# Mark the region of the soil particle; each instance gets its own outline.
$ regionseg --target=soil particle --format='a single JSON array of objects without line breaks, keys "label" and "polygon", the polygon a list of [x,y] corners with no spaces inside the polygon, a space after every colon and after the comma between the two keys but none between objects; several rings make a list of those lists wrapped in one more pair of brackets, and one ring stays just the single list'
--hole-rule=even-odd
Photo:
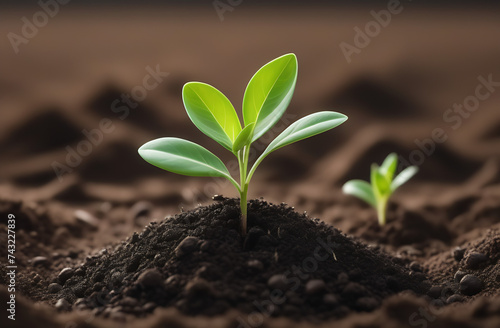
[{"label": "soil particle", "polygon": [[264,268],[264,266],[262,262],[258,260],[250,260],[247,262],[247,266],[250,268],[254,269],[258,271],[262,271]]},{"label": "soil particle", "polygon": [[466,299],[461,295],[457,294],[453,294],[446,299],[446,303],[448,304],[462,302]]},{"label": "soil particle", "polygon": [[94,230],[98,229],[99,221],[95,216],[88,212],[84,210],[79,209],[74,212],[74,216],[78,223],[79,222],[83,224],[84,225]]},{"label": "soil particle", "polygon": [[460,291],[465,295],[470,296],[474,295],[478,293],[482,290],[483,286],[481,280],[474,275],[470,274],[467,274],[461,279],[460,284]]},{"label": "soil particle", "polygon": [[[130,297],[125,297],[124,299],[120,301],[120,305],[124,307],[128,307],[132,308],[139,304],[138,303],[137,299]],[[117,307],[113,308],[116,309],[117,309]]]},{"label": "soil particle", "polygon": [[460,262],[463,258],[466,251],[467,250],[459,247],[457,247],[452,250],[452,255],[455,260],[455,261]]},{"label": "soil particle", "polygon": [[344,288],[342,292],[342,294],[347,296],[350,297],[355,297],[364,295],[366,292],[366,288],[358,283],[354,282],[349,282]]},{"label": "soil particle", "polygon": [[145,312],[149,313],[150,312],[151,312],[157,307],[155,303],[153,302],[149,302],[145,304],[142,308],[144,311]]},{"label": "soil particle", "polygon": [[49,263],[47,258],[43,256],[37,256],[32,259],[31,262],[33,266],[47,266]]},{"label": "soil particle", "polygon": [[76,269],[74,274],[78,276],[83,276],[85,273],[85,269],[81,267]]},{"label": "soil particle", "polygon": [[57,277],[60,283],[63,284],[74,275],[75,270],[71,268],[65,268],[61,270]]},{"label": "soil particle", "polygon": [[74,309],[82,311],[83,310],[87,310],[88,308],[87,304],[86,304],[84,299],[82,298],[80,298],[76,300],[74,304]]},{"label": "soil particle", "polygon": [[428,296],[432,298],[437,299],[441,297],[443,292],[443,288],[440,286],[432,286],[429,290],[427,294]]},{"label": "soil particle", "polygon": [[488,261],[488,257],[485,254],[476,252],[472,252],[467,256],[465,260],[465,264],[466,268],[474,270],[480,268],[484,263]]},{"label": "soil particle", "polygon": [[186,294],[192,296],[201,295],[211,295],[215,294],[215,292],[210,283],[203,279],[199,278],[195,278],[195,279],[191,281],[186,285],[185,290],[188,293]]},{"label": "soil particle", "polygon": [[60,284],[56,283],[51,283],[48,287],[48,292],[52,294],[58,293],[62,288],[62,286]]},{"label": "soil particle", "polygon": [[140,274],[140,275],[137,280],[138,284],[145,288],[149,288],[148,287],[152,288],[161,286],[162,284],[163,279],[161,273],[156,269],[149,269]]},{"label": "soil particle", "polygon": [[55,305],[55,308],[60,311],[68,311],[71,309],[71,305],[66,299],[62,298],[58,300]]},{"label": "soil particle", "polygon": [[286,276],[281,274],[277,274],[270,277],[267,283],[268,287],[269,287],[272,289],[278,289],[284,291],[287,289],[287,278]]},{"label": "soil particle", "polygon": [[305,293],[309,295],[313,295],[321,293],[325,290],[326,286],[325,282],[322,280],[318,279],[314,279],[307,282],[305,286]]},{"label": "soil particle", "polygon": [[215,201],[224,201],[225,199],[226,198],[222,195],[215,195],[211,198]]},{"label": "soil particle", "polygon": [[463,271],[459,270],[455,273],[454,277],[454,281],[457,283],[459,283],[462,279],[467,273]]},{"label": "soil particle", "polygon": [[165,280],[165,285],[178,285],[180,282],[180,277],[177,275],[173,275],[169,277]]},{"label": "soil particle", "polygon": [[180,258],[195,251],[197,248],[199,243],[199,239],[196,237],[189,236],[191,237],[187,237],[181,241],[175,250],[175,255]]}]

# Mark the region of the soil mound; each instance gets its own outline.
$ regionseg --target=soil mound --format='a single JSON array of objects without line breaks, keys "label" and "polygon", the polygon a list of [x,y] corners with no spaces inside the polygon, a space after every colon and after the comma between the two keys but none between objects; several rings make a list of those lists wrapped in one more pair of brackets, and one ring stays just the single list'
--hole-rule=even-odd
[{"label": "soil mound", "polygon": [[82,135],[78,126],[72,122],[63,114],[61,109],[55,108],[48,108],[28,119],[18,127],[14,128],[4,140],[0,144],[0,151],[5,158],[13,159],[26,158],[62,148],[81,139]]},{"label": "soil mound", "polygon": [[143,128],[148,131],[152,131],[162,133],[169,124],[163,120],[157,114],[154,109],[144,104],[144,102],[134,100],[129,91],[123,90],[112,84],[101,86],[101,89],[86,103],[84,107],[89,109],[91,112],[96,114],[100,117],[114,117],[131,122],[135,125]]},{"label": "soil mound", "polygon": [[284,204],[273,205],[261,200],[254,200],[249,203],[249,232],[244,238],[238,233],[240,212],[237,199],[227,199],[220,197],[217,203],[177,215],[146,227],[140,234],[135,234],[111,250],[103,250],[95,256],[89,256],[81,266],[61,272],[55,281],[64,287],[55,294],[48,294],[53,301],[65,299],[77,309],[93,309],[94,313],[114,317],[127,313],[143,316],[159,307],[175,307],[187,314],[217,315],[233,308],[248,314],[255,311],[272,316],[286,316],[296,319],[341,317],[352,311],[370,311],[378,307],[384,298],[404,290],[410,290],[418,294],[425,292],[425,275],[407,271],[399,264],[399,260],[364,245],[317,219],[311,219]]},{"label": "soil mound", "polygon": [[337,93],[329,102],[341,107],[342,108],[351,108],[360,109],[378,117],[389,118],[402,118],[419,116],[420,110],[420,106],[397,90],[394,89],[373,77],[369,76],[359,76],[345,85]]}]

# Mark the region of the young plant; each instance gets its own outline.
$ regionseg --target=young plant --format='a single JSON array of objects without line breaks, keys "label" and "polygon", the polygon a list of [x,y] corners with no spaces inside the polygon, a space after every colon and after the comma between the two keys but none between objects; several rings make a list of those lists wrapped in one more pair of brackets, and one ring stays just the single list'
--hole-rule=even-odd
[{"label": "young plant", "polygon": [[414,166],[408,167],[395,176],[398,160],[396,153],[391,153],[386,158],[380,167],[374,162],[371,167],[371,186],[368,182],[361,180],[351,180],[344,184],[343,189],[343,193],[355,196],[366,202],[376,209],[378,217],[378,221],[381,226],[386,223],[386,208],[389,199],[396,189],[405,183],[418,172],[418,167]]},{"label": "young plant", "polygon": [[297,80],[298,66],[296,56],[292,54],[286,54],[266,64],[256,72],[247,85],[243,99],[242,110],[244,126],[242,126],[234,107],[225,95],[210,85],[199,82],[190,82],[184,85],[182,95],[185,108],[190,119],[199,130],[231,152],[237,157],[239,165],[239,183],[233,178],[221,160],[202,146],[186,140],[170,137],[160,138],[146,143],[137,150],[141,157],[151,164],[174,173],[191,176],[221,177],[230,181],[239,192],[241,213],[241,232],[245,236],[247,228],[247,196],[249,185],[255,171],[264,158],[277,149],[329,130],[345,122],[348,118],[340,113],[325,111],[312,114],[296,121],[273,140],[250,168],[249,163],[251,144],[275,125],[282,116],[291,100]]}]

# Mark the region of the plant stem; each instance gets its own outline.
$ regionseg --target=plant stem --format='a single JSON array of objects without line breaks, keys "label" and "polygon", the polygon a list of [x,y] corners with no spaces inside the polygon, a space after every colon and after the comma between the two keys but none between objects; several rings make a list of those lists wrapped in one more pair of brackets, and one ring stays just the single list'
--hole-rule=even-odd
[{"label": "plant stem", "polygon": [[241,187],[240,192],[240,199],[241,221],[241,232],[244,237],[247,231],[247,195],[249,183],[246,181],[247,179],[248,159],[250,150],[248,146],[246,146],[238,152],[238,159],[240,170],[240,183]]},{"label": "plant stem", "polygon": [[240,198],[241,218],[241,231],[243,236],[245,236],[247,231],[247,197],[248,185],[245,185],[241,193],[240,194]]},{"label": "plant stem", "polygon": [[386,210],[388,199],[384,198],[378,201],[377,208],[378,221],[380,226],[381,226],[385,225],[386,221]]}]

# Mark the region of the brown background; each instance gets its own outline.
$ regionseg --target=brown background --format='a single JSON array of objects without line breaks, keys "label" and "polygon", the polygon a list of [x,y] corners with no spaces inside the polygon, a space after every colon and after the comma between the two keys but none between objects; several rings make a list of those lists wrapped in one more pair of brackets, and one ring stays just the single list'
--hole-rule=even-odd
[{"label": "brown background", "polygon": [[[24,16],[30,18],[41,9],[37,6],[12,7],[1,12],[0,83],[0,198],[4,203],[19,199],[26,206],[48,214],[55,227],[69,227],[69,236],[59,245],[43,244],[41,249],[74,247],[79,250],[94,250],[125,238],[148,222],[211,202],[214,193],[237,197],[231,185],[209,178],[184,177],[161,171],[143,161],[137,154],[137,148],[146,141],[163,136],[177,136],[200,143],[229,163],[232,155],[207,138],[192,125],[182,106],[181,86],[188,81],[202,81],[213,85],[226,94],[239,112],[245,86],[254,72],[265,63],[285,53],[294,52],[299,60],[299,76],[295,94],[286,114],[287,124],[317,110],[336,110],[349,116],[349,121],[330,132],[282,149],[268,157],[259,168],[250,187],[249,198],[263,197],[274,203],[284,202],[333,224],[345,232],[395,248],[413,241],[403,234],[398,242],[383,240],[384,231],[377,230],[374,212],[359,201],[341,194],[340,188],[345,181],[355,178],[367,179],[371,162],[381,162],[389,152],[396,151],[406,160],[418,147],[414,141],[430,138],[435,129],[442,128],[448,137],[430,156],[425,156],[418,175],[395,194],[394,201],[398,208],[421,213],[430,225],[411,224],[402,228],[429,233],[437,222],[452,232],[442,235],[436,233],[432,252],[448,253],[450,248],[479,236],[488,228],[498,224],[500,213],[500,87],[496,89],[455,131],[443,118],[445,111],[474,93],[481,75],[500,82],[500,24],[497,7],[429,7],[403,1],[403,10],[348,63],[339,46],[343,42],[353,44],[356,26],[362,28],[373,19],[369,11],[387,10],[385,3],[355,7],[343,6],[286,6],[282,4],[256,6],[243,2],[221,20],[210,3],[193,6],[86,6],[71,3],[60,8],[60,12],[15,54],[6,34],[12,32],[20,35]],[[64,164],[69,148],[76,149],[85,137],[82,131],[96,129],[104,118],[112,120],[114,129],[60,181],[51,167],[55,161]],[[112,109],[112,103],[142,83],[147,68],[158,66],[169,74],[123,121]],[[75,209],[84,209],[96,215],[106,209],[98,230],[82,236],[74,233]],[[154,205],[152,214],[144,221],[134,222],[129,213],[130,207],[139,201],[149,201]],[[390,210],[389,223],[396,221],[400,212]],[[26,256],[40,255],[26,250]]]}]

